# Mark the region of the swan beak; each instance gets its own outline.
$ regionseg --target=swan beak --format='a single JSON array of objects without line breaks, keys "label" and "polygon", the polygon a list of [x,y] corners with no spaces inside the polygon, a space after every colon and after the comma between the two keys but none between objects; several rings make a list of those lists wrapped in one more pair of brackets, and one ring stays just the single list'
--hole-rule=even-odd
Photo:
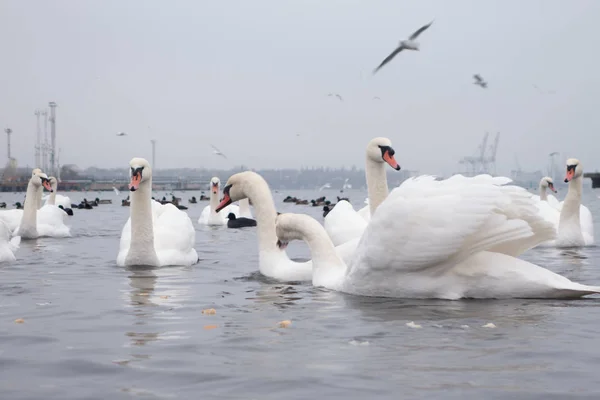
[{"label": "swan beak", "polygon": [[222,200],[215,210],[217,213],[221,211],[222,209],[226,207],[232,203],[232,201],[228,193],[224,193],[224,196]]},{"label": "swan beak", "polygon": [[50,192],[53,192],[53,190],[52,188],[49,180],[43,179],[42,182],[43,187]]},{"label": "swan beak", "polygon": [[557,193],[557,190],[555,190],[554,185],[551,183],[548,185],[551,190],[555,193]]},{"label": "swan beak", "polygon": [[575,171],[575,168],[569,168],[568,170],[567,168],[566,176],[564,180],[565,183],[569,182],[573,179]]},{"label": "swan beak", "polygon": [[212,183],[212,192],[213,194],[217,194],[218,192],[218,184],[214,183]]},{"label": "swan beak", "polygon": [[400,170],[401,168],[397,162],[396,161],[394,156],[389,154],[391,153],[387,149],[383,155],[383,158],[390,166],[396,170]]},{"label": "swan beak", "polygon": [[138,189],[142,178],[141,173],[137,172],[133,175],[132,174],[131,180],[129,186],[129,190],[133,192],[134,191]]},{"label": "swan beak", "polygon": [[288,242],[282,242],[282,241],[278,239],[276,244],[278,248],[281,248],[279,249],[283,250],[288,246]]}]

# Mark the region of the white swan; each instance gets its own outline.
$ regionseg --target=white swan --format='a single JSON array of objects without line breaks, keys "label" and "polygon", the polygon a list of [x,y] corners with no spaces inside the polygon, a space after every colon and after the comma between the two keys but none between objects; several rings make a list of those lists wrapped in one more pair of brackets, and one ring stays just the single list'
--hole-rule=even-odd
[{"label": "white swan", "polygon": [[45,198],[45,204],[50,205],[63,206],[64,209],[71,208],[72,204],[70,199],[68,196],[64,196],[57,193],[58,180],[54,177],[49,177],[50,183],[52,188],[52,192]]},{"label": "white swan", "polygon": [[45,205],[38,210],[37,206],[40,204],[43,188],[52,191],[48,177],[42,172],[36,172],[29,181],[23,210],[10,210],[0,213],[0,218],[4,219],[15,236],[21,236],[22,239],[34,239],[40,237],[67,237],[71,236],[69,227],[64,224],[64,218],[66,214],[56,206],[50,205]]},{"label": "white swan", "polygon": [[[231,176],[223,189],[223,199],[216,209],[219,211],[234,201],[239,201],[247,198],[254,206],[255,219],[257,223],[257,232],[259,252],[259,271],[266,276],[281,281],[312,281],[312,261],[296,262],[289,259],[285,250],[278,248],[275,230],[275,218],[277,214],[271,192],[266,181],[257,173],[250,171],[245,171]],[[357,239],[337,247],[336,251],[345,260],[350,257],[359,240]]]},{"label": "white swan", "polygon": [[227,215],[230,213],[234,213],[236,217],[240,217],[239,212],[239,207],[236,205],[231,205],[222,210],[222,212],[217,212],[216,209],[219,203],[220,178],[214,176],[211,180],[211,188],[209,205],[204,208],[198,220],[198,224],[213,226],[227,225]]},{"label": "white swan", "polygon": [[388,138],[378,137],[371,140],[366,147],[366,181],[368,189],[369,201],[367,206],[356,212],[350,203],[344,200],[340,201],[336,205],[327,215],[324,220],[324,227],[335,245],[339,245],[347,242],[360,236],[366,227],[370,217],[381,203],[385,200],[388,195],[388,187],[385,166],[386,163],[396,170],[401,170],[394,157],[395,151],[391,146],[391,142]]},{"label": "white swan", "polygon": [[253,217],[250,208],[249,200],[247,198],[239,201],[239,217],[248,218],[252,219]]},{"label": "white swan", "polygon": [[539,216],[531,195],[522,188],[457,179],[450,182],[421,177],[392,191],[373,216],[349,262],[344,262],[337,254],[324,229],[310,217],[305,215],[281,214],[276,219],[276,232],[279,247],[292,240],[305,240],[309,245],[313,259],[313,284],[356,295],[408,298],[436,298],[453,300],[463,298],[564,298],[577,297],[600,292],[600,286],[589,286],[575,283],[546,269],[514,257],[538,243],[554,236],[554,228]]},{"label": "white swan", "polygon": [[0,263],[4,262],[15,261],[16,259],[14,252],[19,248],[20,240],[21,240],[20,236],[16,236],[11,239],[11,231],[7,223],[2,219],[0,219]]},{"label": "white swan", "polygon": [[591,213],[587,207],[581,204],[582,191],[583,185],[583,170],[579,160],[572,158],[567,160],[566,165],[566,176],[564,181],[569,183],[567,194],[564,201],[560,205],[560,218],[558,226],[558,234],[555,243],[557,247],[578,247],[594,245],[594,234],[593,219]]},{"label": "white swan", "polygon": [[117,258],[117,266],[159,266],[176,265],[189,266],[194,264],[199,260],[195,247],[195,230],[192,222],[188,215],[170,203],[164,205],[152,200],[152,171],[149,163],[144,158],[133,158],[130,162],[131,173],[130,192],[130,217],[123,228],[121,236],[120,249]]}]

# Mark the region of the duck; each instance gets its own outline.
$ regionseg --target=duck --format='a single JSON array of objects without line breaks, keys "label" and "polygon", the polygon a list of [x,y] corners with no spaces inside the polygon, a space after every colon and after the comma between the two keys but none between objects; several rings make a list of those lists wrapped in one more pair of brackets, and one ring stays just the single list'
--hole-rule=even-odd
[{"label": "duck", "polygon": [[227,217],[228,218],[227,227],[230,228],[236,228],[249,227],[256,226],[257,224],[256,220],[250,218],[242,217],[237,218],[235,214],[231,212],[230,212]]},{"label": "duck", "polygon": [[236,205],[229,205],[222,213],[215,210],[219,202],[220,179],[214,176],[211,180],[211,184],[210,201],[209,205],[204,208],[197,222],[202,225],[215,226],[222,226],[227,225],[227,215],[230,213],[234,213],[238,218],[239,214],[239,207]]},{"label": "duck", "polygon": [[478,182],[469,178],[440,181],[427,176],[409,179],[407,184],[394,189],[373,215],[350,259],[345,261],[336,253],[332,240],[322,226],[310,216],[301,214],[281,214],[275,217],[277,248],[285,248],[291,240],[304,240],[310,248],[313,267],[312,285],[356,295],[382,297],[455,300],[467,298],[485,299],[534,298],[574,298],[600,293],[600,286],[592,286],[576,283],[560,275],[517,257],[527,250],[546,240],[556,237],[554,227],[539,215],[530,193],[521,187],[490,183],[489,179]]},{"label": "duck", "polygon": [[366,227],[371,216],[388,195],[388,187],[385,167],[385,163],[398,172],[401,168],[395,158],[395,151],[389,138],[383,137],[377,137],[370,140],[366,147],[366,176],[369,198],[369,204],[362,209],[356,212],[350,202],[340,198],[335,207],[325,216],[324,223],[325,229],[336,246],[360,237]]},{"label": "duck", "polygon": [[191,266],[198,262],[198,254],[194,248],[195,240],[195,230],[192,222],[187,214],[171,204],[162,204],[152,199],[152,170],[148,160],[136,157],[130,160],[130,216],[122,229],[119,252],[117,256],[117,265],[121,267],[128,266],[148,266],[152,267],[173,266]]}]

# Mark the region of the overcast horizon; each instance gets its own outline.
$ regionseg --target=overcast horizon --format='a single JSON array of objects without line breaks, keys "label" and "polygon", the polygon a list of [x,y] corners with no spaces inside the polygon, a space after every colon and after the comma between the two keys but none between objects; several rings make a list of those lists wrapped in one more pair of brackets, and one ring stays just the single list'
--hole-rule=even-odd
[{"label": "overcast horizon", "polygon": [[[174,0],[81,1],[3,0],[0,4],[0,43],[4,57],[0,70],[3,82],[0,98],[0,125],[13,129],[12,152],[20,166],[33,165],[36,124],[34,109],[47,107],[49,100],[57,103],[57,140],[62,163],[105,168],[124,167],[135,156],[151,159],[150,139],[157,139],[157,168],[228,168],[242,164],[252,168],[298,168],[302,166],[363,167],[366,142],[377,135],[391,138],[401,168],[446,176],[460,171],[459,158],[475,155],[485,132],[490,131],[489,147],[497,131],[501,133],[497,157],[498,173],[508,175],[519,164],[522,169],[546,171],[549,152],[560,152],[560,167],[569,156],[580,159],[585,173],[600,169],[596,149],[600,116],[595,111],[595,96],[600,86],[596,73],[600,63],[593,37],[600,10],[600,2],[591,0],[479,1],[411,1],[305,0],[301,2],[268,0],[215,2]],[[422,50],[402,52],[374,76],[372,72],[403,38],[435,18],[433,25],[418,38]],[[480,73],[489,85],[485,90],[473,84],[472,74]],[[6,134],[2,134],[0,165],[6,164]],[[211,142],[227,155],[228,160],[212,154]],[[343,101],[326,95],[331,92],[341,94]],[[129,136],[116,137],[121,130]]]}]

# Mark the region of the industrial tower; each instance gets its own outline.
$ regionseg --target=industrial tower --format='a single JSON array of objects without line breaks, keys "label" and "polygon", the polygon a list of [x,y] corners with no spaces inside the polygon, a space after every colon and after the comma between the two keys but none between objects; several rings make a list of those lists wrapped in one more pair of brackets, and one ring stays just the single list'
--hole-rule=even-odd
[{"label": "industrial tower", "polygon": [[[496,156],[499,139],[499,132],[497,133],[493,144],[488,149],[487,144],[489,136],[489,132],[486,132],[482,142],[478,149],[478,154],[475,156],[465,156],[458,162],[461,164],[466,165],[466,174],[472,176],[478,174],[496,174]],[[486,149],[490,153],[486,158]]]},{"label": "industrial tower", "polygon": [[56,110],[57,104],[54,102],[49,102],[50,112],[51,134],[50,162],[49,170],[51,175],[56,176],[56,159],[55,161],[56,153]]},{"label": "industrial tower", "polygon": [[152,148],[152,166],[151,166],[154,171],[156,170],[155,157],[155,148],[156,140],[152,139],[154,140],[151,140]]}]

